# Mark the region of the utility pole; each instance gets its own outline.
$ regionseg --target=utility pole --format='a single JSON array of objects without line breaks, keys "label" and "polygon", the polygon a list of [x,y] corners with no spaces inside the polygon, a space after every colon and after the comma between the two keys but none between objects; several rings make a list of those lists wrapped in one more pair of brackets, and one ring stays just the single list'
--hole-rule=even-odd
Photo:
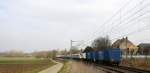
[{"label": "utility pole", "polygon": [[[70,44],[70,56],[73,56],[72,55],[72,45],[73,41],[71,39]],[[72,59],[71,57],[69,58]]]},{"label": "utility pole", "polygon": [[126,42],[126,60],[127,58],[128,50],[127,39],[128,41],[127,37],[125,38]]},{"label": "utility pole", "polygon": [[[76,41],[70,40],[70,60],[72,60],[72,46],[73,42],[78,42],[80,41]],[[72,64],[71,66],[70,69],[71,67],[70,71],[72,68]],[[72,61],[70,62],[72,63]]]},{"label": "utility pole", "polygon": [[[70,40],[70,56],[72,56],[72,46],[74,42],[82,42],[80,41],[76,41]],[[71,57],[70,58],[71,60]]]}]

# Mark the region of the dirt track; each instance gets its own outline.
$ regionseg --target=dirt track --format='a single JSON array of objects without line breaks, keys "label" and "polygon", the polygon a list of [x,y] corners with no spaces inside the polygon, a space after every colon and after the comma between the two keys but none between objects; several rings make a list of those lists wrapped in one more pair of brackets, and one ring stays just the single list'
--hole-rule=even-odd
[{"label": "dirt track", "polygon": [[56,62],[57,64],[51,67],[44,70],[38,73],[56,73],[62,68],[63,64],[58,62]]},{"label": "dirt track", "polygon": [[88,65],[84,63],[75,61],[72,61],[70,67],[69,71],[70,69],[69,73],[105,73],[105,72],[101,70],[94,67],[95,66]]}]

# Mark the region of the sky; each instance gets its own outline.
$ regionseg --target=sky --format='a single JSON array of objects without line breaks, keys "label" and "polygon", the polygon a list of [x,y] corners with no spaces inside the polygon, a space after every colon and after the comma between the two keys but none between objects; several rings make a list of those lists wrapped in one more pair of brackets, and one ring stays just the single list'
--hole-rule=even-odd
[{"label": "sky", "polygon": [[[81,41],[83,41],[79,43],[87,42],[89,38],[91,40],[99,36],[103,36],[110,35],[110,39],[115,38],[121,35],[123,35],[136,30],[141,27],[148,25],[148,18],[144,19],[146,20],[141,20],[135,23],[130,22],[130,24],[127,24],[124,22],[125,18],[124,14],[128,14],[131,15],[127,11],[131,9],[135,6],[137,5],[139,6],[135,9],[135,11],[141,8],[145,4],[149,2],[144,2],[138,5],[141,0],[88,0],[0,0],[0,52],[2,51],[6,51],[14,49],[21,50],[27,52],[42,50],[62,49],[71,47],[70,46],[70,40]],[[150,34],[145,34],[150,32],[150,31],[145,30],[147,31],[142,32],[129,36],[130,40],[137,44],[141,42],[149,42],[150,40],[148,37]],[[119,12],[116,16],[115,15],[111,21],[107,21],[107,23],[105,26],[104,22],[105,22],[122,7],[128,2],[127,6],[120,10],[120,15]],[[150,8],[146,7],[148,8],[143,9],[143,11],[136,15],[142,15],[143,12],[148,10]],[[72,45],[80,44],[76,42]],[[118,23],[122,23],[123,24],[118,24]],[[120,20],[117,18],[121,18]],[[135,25],[132,27],[130,26]],[[132,10],[131,13],[132,15]],[[133,13],[134,15],[134,10]]]}]

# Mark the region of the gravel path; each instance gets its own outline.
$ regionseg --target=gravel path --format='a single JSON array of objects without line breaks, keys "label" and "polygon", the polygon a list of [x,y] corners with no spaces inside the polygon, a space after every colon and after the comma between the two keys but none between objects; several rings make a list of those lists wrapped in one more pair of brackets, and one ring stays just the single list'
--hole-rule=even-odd
[{"label": "gravel path", "polygon": [[82,63],[83,62],[72,61],[70,67],[69,71],[70,69],[69,73],[107,73],[101,70],[96,68],[96,67]]},{"label": "gravel path", "polygon": [[56,73],[62,68],[63,64],[59,62],[57,62],[53,61],[56,63],[57,63],[57,64],[51,67],[44,70],[38,73]]}]

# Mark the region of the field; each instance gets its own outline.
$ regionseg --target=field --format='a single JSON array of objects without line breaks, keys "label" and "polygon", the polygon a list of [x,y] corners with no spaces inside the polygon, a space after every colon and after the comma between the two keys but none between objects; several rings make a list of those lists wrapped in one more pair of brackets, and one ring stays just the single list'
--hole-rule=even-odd
[{"label": "field", "polygon": [[36,73],[50,66],[54,65],[54,63],[47,59],[43,59],[31,58],[33,57],[29,58],[12,58],[4,57],[0,57],[0,73]]}]

